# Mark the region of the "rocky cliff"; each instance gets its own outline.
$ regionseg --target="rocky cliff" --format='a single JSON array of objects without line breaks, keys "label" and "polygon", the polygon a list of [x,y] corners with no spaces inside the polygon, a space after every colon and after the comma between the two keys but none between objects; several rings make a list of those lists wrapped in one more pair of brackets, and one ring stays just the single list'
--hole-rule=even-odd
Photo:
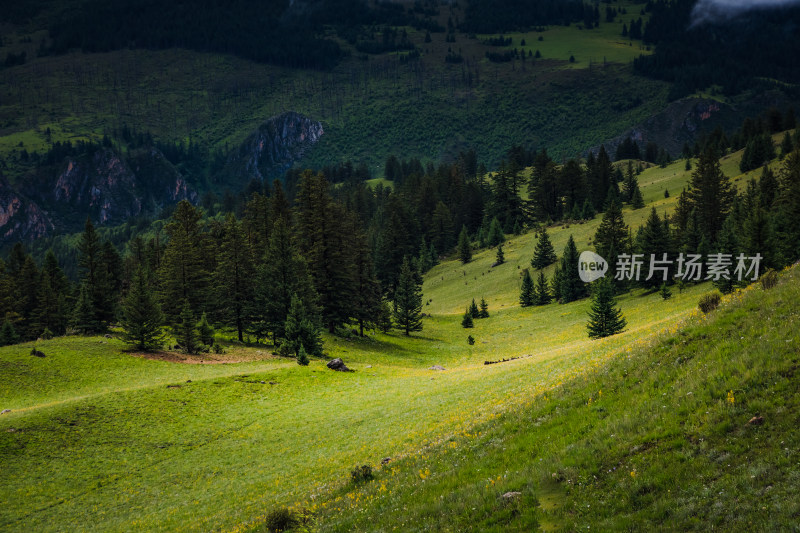
[{"label": "rocky cliff", "polygon": [[223,172],[224,180],[229,183],[245,183],[253,179],[262,180],[278,177],[300,159],[312,146],[318,142],[324,133],[322,124],[296,112],[287,112],[267,120],[240,145],[229,157]]},{"label": "rocky cliff", "polygon": [[41,209],[36,203],[14,191],[6,179],[0,174],[0,245],[18,240],[27,240],[42,237],[55,227],[46,212]]}]

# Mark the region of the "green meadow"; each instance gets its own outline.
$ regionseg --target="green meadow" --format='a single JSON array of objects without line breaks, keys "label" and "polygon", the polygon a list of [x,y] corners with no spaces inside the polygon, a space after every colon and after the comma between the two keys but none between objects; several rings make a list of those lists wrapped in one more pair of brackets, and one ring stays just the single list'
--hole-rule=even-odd
[{"label": "green meadow", "polygon": [[[270,347],[229,345],[224,356],[194,356],[180,362],[167,353],[159,360],[130,353],[117,338],[67,337],[35,343],[46,358],[31,357],[32,342],[0,349],[0,409],[11,409],[0,418],[0,483],[3,495],[0,526],[4,531],[81,529],[102,531],[223,530],[246,527],[273,507],[290,505],[316,508],[347,481],[350,469],[357,464],[377,464],[385,457],[418,456],[431,445],[474,431],[474,427],[614,359],[692,315],[705,285],[689,287],[666,302],[656,293],[633,292],[619,299],[629,325],[625,333],[600,341],[589,341],[585,328],[589,300],[524,309],[517,305],[519,274],[531,257],[535,239],[532,233],[512,238],[505,244],[507,263],[493,269],[494,251],[479,252],[472,263],[444,262],[425,276],[424,331],[410,336],[372,332],[367,339],[326,337],[326,354],[342,358],[355,373],[331,372],[317,359],[308,368],[271,354]],[[679,185],[666,168],[646,170],[641,177],[644,196],[666,210],[675,197],[655,199],[663,186]],[[598,220],[582,224],[549,228],[558,251],[572,233],[585,250]],[[488,299],[491,317],[477,321],[474,330],[463,330],[459,320],[472,297]],[[648,208],[625,213],[633,227],[645,219]],[[513,357],[521,358],[494,366],[483,363]],[[468,333],[476,339],[474,346],[467,343]],[[444,371],[431,370],[432,365],[443,365]]]}]

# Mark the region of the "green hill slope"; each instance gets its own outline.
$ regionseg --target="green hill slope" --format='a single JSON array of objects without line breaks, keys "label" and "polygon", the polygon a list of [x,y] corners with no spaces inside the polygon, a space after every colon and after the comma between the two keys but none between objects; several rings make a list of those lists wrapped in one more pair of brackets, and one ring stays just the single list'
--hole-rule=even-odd
[{"label": "green hill slope", "polygon": [[320,531],[452,530],[456,531],[607,530],[727,530],[770,531],[794,529],[800,510],[797,500],[800,390],[797,371],[800,342],[800,269],[787,270],[776,287],[765,292],[758,283],[726,299],[721,308],[706,316],[696,316],[681,327],[652,338],[619,358],[519,405],[516,410],[431,447],[419,455],[383,466],[373,481],[363,486],[348,485],[322,503],[314,502]]}]

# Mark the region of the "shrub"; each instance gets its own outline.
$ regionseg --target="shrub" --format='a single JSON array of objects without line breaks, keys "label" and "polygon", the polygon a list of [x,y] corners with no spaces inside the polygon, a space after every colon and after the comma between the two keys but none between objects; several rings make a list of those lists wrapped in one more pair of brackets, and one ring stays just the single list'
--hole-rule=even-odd
[{"label": "shrub", "polygon": [[284,506],[283,508],[276,509],[267,514],[265,522],[265,526],[269,532],[285,532],[300,524],[300,521],[294,512]]},{"label": "shrub", "polygon": [[700,299],[698,306],[703,313],[706,314],[712,311],[718,307],[721,301],[722,294],[718,291],[713,291],[703,295]]},{"label": "shrub", "polygon": [[778,280],[778,274],[774,269],[769,269],[761,276],[760,281],[763,289],[766,290],[773,288],[777,284]]},{"label": "shrub", "polygon": [[217,342],[215,342],[212,348],[214,353],[217,354],[223,354],[224,352],[224,350],[222,346]]},{"label": "shrub", "polygon": [[48,340],[53,338],[53,333],[48,329],[50,328],[45,328],[41,334],[41,338],[44,340]]},{"label": "shrub", "polygon": [[303,346],[301,344],[297,357],[297,363],[302,366],[306,366],[309,365],[309,359],[305,350]]},{"label": "shrub", "polygon": [[474,337],[470,335],[469,335],[467,340],[469,345],[474,345],[475,341]]},{"label": "shrub", "polygon": [[372,480],[374,477],[371,466],[367,465],[363,465],[355,468],[351,471],[351,480],[357,484],[366,482]]}]

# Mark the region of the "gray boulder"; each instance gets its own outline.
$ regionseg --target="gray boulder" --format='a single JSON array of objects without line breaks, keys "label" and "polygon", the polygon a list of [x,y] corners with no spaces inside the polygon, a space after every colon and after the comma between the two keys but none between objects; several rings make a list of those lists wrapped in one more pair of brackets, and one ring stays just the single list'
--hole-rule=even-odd
[{"label": "gray boulder", "polygon": [[327,367],[332,370],[344,372],[347,372],[351,371],[344,363],[341,358],[335,358],[327,363]]}]

